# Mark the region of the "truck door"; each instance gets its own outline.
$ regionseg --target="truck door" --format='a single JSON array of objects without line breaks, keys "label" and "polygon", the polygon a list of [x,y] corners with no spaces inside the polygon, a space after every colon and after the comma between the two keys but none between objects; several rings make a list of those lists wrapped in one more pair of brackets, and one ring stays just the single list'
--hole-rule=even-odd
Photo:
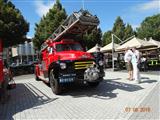
[{"label": "truck door", "polygon": [[43,51],[42,54],[42,60],[41,67],[42,65],[41,69],[45,78],[46,78],[48,74],[47,75],[48,71],[47,73],[48,69],[47,71],[48,67],[48,50],[47,49]]}]

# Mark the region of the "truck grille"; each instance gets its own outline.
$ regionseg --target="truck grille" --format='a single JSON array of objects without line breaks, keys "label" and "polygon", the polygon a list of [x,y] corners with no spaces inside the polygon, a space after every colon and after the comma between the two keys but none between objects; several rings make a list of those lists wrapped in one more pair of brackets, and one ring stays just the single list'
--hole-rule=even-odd
[{"label": "truck grille", "polygon": [[93,61],[79,61],[74,63],[75,70],[83,69],[87,69],[89,66],[93,65]]}]

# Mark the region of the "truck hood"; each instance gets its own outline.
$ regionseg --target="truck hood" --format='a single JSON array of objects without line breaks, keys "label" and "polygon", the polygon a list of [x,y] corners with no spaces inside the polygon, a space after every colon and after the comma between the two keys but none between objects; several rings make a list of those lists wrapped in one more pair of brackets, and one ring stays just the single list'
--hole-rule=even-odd
[{"label": "truck hood", "polygon": [[92,55],[89,53],[81,51],[65,51],[63,52],[57,52],[56,55],[58,59],[63,60],[73,60],[86,59],[94,59]]}]

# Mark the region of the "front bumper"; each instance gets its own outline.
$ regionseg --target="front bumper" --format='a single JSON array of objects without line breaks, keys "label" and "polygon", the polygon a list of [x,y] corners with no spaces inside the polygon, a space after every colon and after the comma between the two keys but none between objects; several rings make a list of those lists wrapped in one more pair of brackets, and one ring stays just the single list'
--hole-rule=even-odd
[{"label": "front bumper", "polygon": [[86,71],[82,70],[81,71],[77,71],[70,73],[60,73],[59,76],[59,83],[61,84],[68,83],[72,83],[79,82],[77,83],[81,82],[80,83],[85,81],[90,82],[95,82],[102,81],[102,79],[104,76],[105,75],[104,72],[101,72],[97,75],[99,75],[99,78],[94,80],[91,80],[91,81],[84,78],[84,74],[86,74],[84,72]]}]

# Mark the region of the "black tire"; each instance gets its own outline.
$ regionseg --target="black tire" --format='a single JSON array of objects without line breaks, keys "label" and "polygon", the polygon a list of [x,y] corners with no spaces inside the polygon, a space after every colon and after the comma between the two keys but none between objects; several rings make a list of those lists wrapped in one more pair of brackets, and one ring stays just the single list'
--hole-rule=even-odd
[{"label": "black tire", "polygon": [[53,68],[50,72],[49,77],[50,86],[52,90],[53,93],[57,95],[61,93],[61,86],[58,81],[58,79],[56,79],[54,74],[53,71],[54,73]]},{"label": "black tire", "polygon": [[88,85],[92,87],[97,87],[98,86],[100,82],[88,82]]}]

